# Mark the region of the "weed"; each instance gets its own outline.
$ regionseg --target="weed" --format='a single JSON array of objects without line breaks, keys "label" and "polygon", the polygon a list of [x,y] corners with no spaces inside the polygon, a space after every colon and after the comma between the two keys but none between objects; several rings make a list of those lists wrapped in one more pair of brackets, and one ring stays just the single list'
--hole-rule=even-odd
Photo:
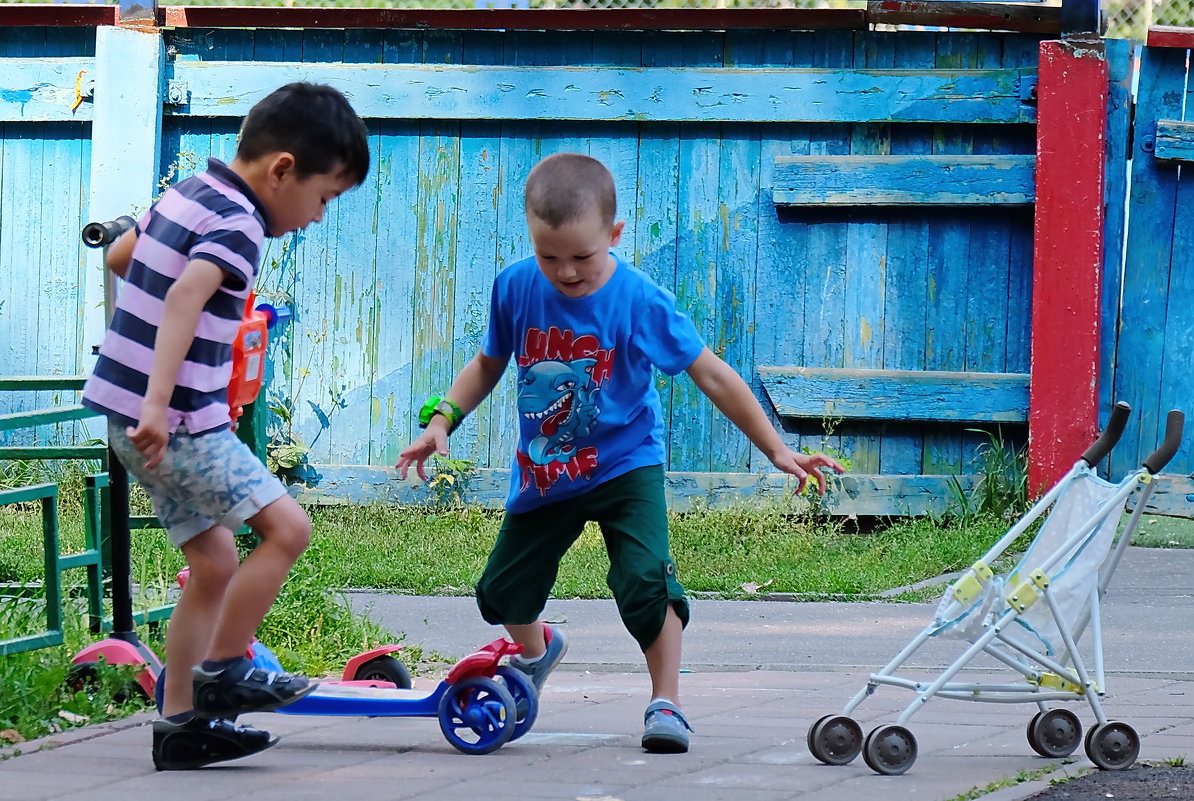
[{"label": "weed", "polygon": [[[1016,776],[995,781],[990,783],[983,787],[975,787],[954,797],[949,801],[974,801],[1004,788],[1011,787],[1028,782],[1042,779],[1052,773],[1072,763],[1068,760],[1060,764],[1054,765],[1048,765],[1032,771],[1022,770],[1018,772]],[[1051,779],[1050,783],[1058,783],[1075,777],[1067,776],[1060,779]]]},{"label": "weed", "polygon": [[432,507],[463,507],[465,497],[470,488],[471,479],[478,473],[474,462],[466,459],[454,459],[433,454],[434,475],[428,483],[428,490],[432,498]]},{"label": "weed", "polygon": [[1164,764],[1169,767],[1184,767],[1186,763],[1185,757],[1179,754],[1178,756],[1170,757],[1163,760]]},{"label": "weed", "polygon": [[973,489],[967,492],[957,476],[950,476],[947,483],[954,502],[954,510],[951,515],[959,518],[963,525],[979,517],[995,516],[1007,520],[1015,519],[1028,508],[1026,450],[1022,447],[1017,449],[1005,440],[1001,430],[966,429],[971,432],[984,434],[988,439],[977,447],[975,460],[978,479]]}]

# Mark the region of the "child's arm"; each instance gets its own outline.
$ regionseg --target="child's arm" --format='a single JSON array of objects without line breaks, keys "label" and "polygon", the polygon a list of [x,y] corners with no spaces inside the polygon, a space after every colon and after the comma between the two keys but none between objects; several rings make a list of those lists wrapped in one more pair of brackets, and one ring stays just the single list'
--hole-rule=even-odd
[{"label": "child's arm", "polygon": [[818,484],[818,492],[823,495],[825,491],[825,480],[820,468],[825,467],[844,473],[844,468],[826,454],[801,454],[793,451],[785,445],[748,386],[738,373],[706,347],[686,371],[704,394],[710,398],[720,411],[744,433],[756,447],[766,455],[776,468],[799,478],[798,492],[803,489],[810,474]]},{"label": "child's arm", "polygon": [[[446,397],[454,402],[465,415],[474,410],[495,387],[505,369],[506,361],[487,356],[479,351],[476,356],[462,369],[450,388]],[[446,456],[449,427],[448,421],[443,415],[435,414],[419,437],[401,452],[396,468],[400,470],[402,478],[406,478],[410,466],[414,463],[418,475],[424,481],[428,480],[423,463],[434,453]]]},{"label": "child's arm", "polygon": [[223,282],[226,273],[214,263],[202,260],[193,260],[166,293],[162,319],[156,334],[153,362],[137,428],[127,430],[130,439],[145,460],[145,467],[152,469],[160,463],[168,443],[167,410],[175,388],[178,372],[193,341],[202,309]]},{"label": "child's arm", "polygon": [[130,261],[132,252],[137,239],[137,233],[135,228],[131,228],[124,233],[112,244],[108,247],[105,258],[107,267],[120,278],[125,278]]}]

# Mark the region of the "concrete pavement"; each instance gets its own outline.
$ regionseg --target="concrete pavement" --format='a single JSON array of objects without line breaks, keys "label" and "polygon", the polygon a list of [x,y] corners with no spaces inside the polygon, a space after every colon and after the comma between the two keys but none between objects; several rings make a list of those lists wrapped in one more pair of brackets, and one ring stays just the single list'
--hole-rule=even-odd
[{"label": "concrete pavement", "polygon": [[[545,687],[539,719],[531,733],[487,756],[463,756],[447,745],[434,719],[322,718],[259,714],[244,718],[284,737],[276,749],[194,774],[155,774],[149,759],[148,715],[22,745],[23,754],[0,763],[0,801],[231,798],[296,801],[308,798],[460,799],[569,799],[575,801],[788,801],[854,801],[871,796],[929,801],[982,797],[987,801],[1018,801],[1046,785],[1048,777],[1014,785],[1008,780],[1048,768],[1073,773],[1091,767],[1081,748],[1067,761],[1036,757],[1025,740],[1025,726],[1035,707],[934,700],[908,724],[919,744],[919,757],[906,776],[879,777],[859,759],[843,767],[823,766],[808,753],[804,736],[811,721],[840,708],[932,616],[932,605],[810,603],[695,600],[685,647],[683,701],[696,732],[687,756],[645,755],[637,745],[648,688],[641,657],[608,601],[552,601],[546,612],[570,637],[570,653]],[[1103,603],[1108,692],[1103,702],[1109,716],[1132,725],[1142,737],[1141,760],[1194,759],[1194,551],[1132,548]],[[350,602],[426,649],[455,658],[498,636],[480,620],[471,598],[421,598],[353,593]],[[895,719],[913,695],[884,687],[854,713],[864,732]],[[930,677],[959,651],[956,643],[926,651],[911,663]],[[1094,720],[1088,706],[1069,704],[1086,728]],[[415,682],[429,693],[439,674]],[[990,675],[1007,682],[1007,670]]]}]

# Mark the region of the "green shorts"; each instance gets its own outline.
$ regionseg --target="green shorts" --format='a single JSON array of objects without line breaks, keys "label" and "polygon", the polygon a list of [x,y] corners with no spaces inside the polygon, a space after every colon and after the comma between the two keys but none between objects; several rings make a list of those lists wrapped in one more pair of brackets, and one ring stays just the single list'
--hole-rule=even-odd
[{"label": "green shorts", "polygon": [[485,620],[492,624],[524,625],[539,620],[557,576],[559,562],[590,520],[599,523],[611,565],[606,578],[626,628],[644,651],[656,640],[662,628],[669,604],[685,626],[689,619],[688,603],[669,550],[663,467],[656,465],[636,469],[603,483],[583,495],[522,513],[507,513],[482,576],[476,587],[477,603]]}]

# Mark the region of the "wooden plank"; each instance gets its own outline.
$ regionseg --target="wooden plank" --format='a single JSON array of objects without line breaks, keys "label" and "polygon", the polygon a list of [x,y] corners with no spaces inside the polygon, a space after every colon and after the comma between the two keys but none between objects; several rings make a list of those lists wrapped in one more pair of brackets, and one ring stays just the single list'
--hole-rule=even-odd
[{"label": "wooden plank", "polygon": [[758,371],[771,402],[781,416],[810,418],[837,417],[848,419],[943,421],[956,422],[1026,422],[1028,406],[1028,376],[1023,374],[934,371],[846,369],[759,366]]},{"label": "wooden plank", "polygon": [[867,4],[867,21],[871,24],[923,26],[951,28],[1001,30],[1051,34],[1059,34],[1061,29],[1061,11],[1059,7],[1040,4],[1011,6],[1000,3],[978,3],[946,1],[904,2],[897,0],[873,0]]},{"label": "wooden plank", "polygon": [[[1146,513],[1150,513],[1189,518],[1194,518],[1194,476],[1166,473],[1159,476],[1145,509]],[[1138,496],[1134,494],[1128,498],[1128,510],[1134,510]]]},{"label": "wooden plank", "polygon": [[7,27],[32,26],[61,27],[116,25],[119,7],[115,5],[106,6],[80,3],[44,4],[20,3],[0,3],[0,26]]},{"label": "wooden plank", "polygon": [[[1127,219],[1129,152],[1132,122],[1132,83],[1136,65],[1133,45],[1125,40],[1106,40],[1109,80],[1105,162],[1106,178],[1104,198],[1107,211],[1104,223],[1104,258],[1102,267],[1100,352],[1101,356],[1098,387],[1099,428],[1104,430],[1117,399],[1114,394],[1119,307],[1123,281],[1123,260]],[[1104,475],[1114,477],[1108,458],[1103,466]]]},{"label": "wooden plank", "polygon": [[1036,110],[1022,98],[1022,83],[1032,78],[1029,70],[890,70],[727,68],[654,68],[421,64],[246,63],[215,61],[182,61],[171,63],[169,77],[186,84],[191,102],[167,109],[168,114],[239,118],[276,86],[295,80],[325,82],[343,91],[363,118],[473,119],[612,120],[716,122],[869,122],[1027,123],[1035,120]]},{"label": "wooden plank", "polygon": [[[809,215],[800,217],[808,222],[807,255],[808,285],[804,296],[805,308],[801,322],[806,328],[803,358],[796,363],[816,367],[845,367],[846,312],[845,286],[848,260],[847,237],[849,226],[847,217],[836,210],[810,211]],[[855,68],[855,36],[847,32],[832,32],[816,37],[810,44],[809,58],[816,69],[849,70]],[[840,420],[820,419],[800,429],[799,449],[830,452],[837,457],[852,458],[848,441],[843,440],[839,427]],[[847,123],[823,126],[810,126],[809,155],[849,155],[853,131]]]},{"label": "wooden plank", "polygon": [[1153,26],[1149,28],[1147,41],[1148,47],[1187,49],[1194,49],[1194,27],[1160,26]]},{"label": "wooden plank", "polygon": [[451,29],[462,30],[591,30],[614,29],[637,30],[721,30],[732,28],[816,30],[866,28],[866,13],[861,9],[775,9],[757,8],[735,9],[478,9],[322,8],[288,8],[229,6],[165,7],[166,26],[182,28],[254,27],[259,28],[283,27]]},{"label": "wooden plank", "polygon": [[[885,303],[888,235],[887,210],[861,209],[846,213],[846,265],[843,287],[843,326],[845,333],[843,364],[846,368],[865,369],[881,369],[885,331]],[[881,458],[882,427],[868,423],[850,422],[839,426],[842,454],[849,454],[852,472],[867,473],[878,472]],[[856,67],[889,69],[895,66],[895,34],[890,31],[854,37],[854,63]],[[891,124],[861,124],[852,126],[849,143],[849,158],[889,157],[891,145]]]},{"label": "wooden plank", "polygon": [[[836,479],[818,508],[835,516],[885,516],[943,514],[952,508],[954,496],[949,487],[950,477],[917,475],[901,476],[846,474]],[[318,486],[304,488],[297,499],[303,504],[326,505],[357,504],[375,502],[406,505],[427,505],[432,499],[425,485],[411,476],[404,482],[393,469],[352,465],[320,465],[316,467],[323,476]],[[669,510],[685,511],[697,504],[724,506],[746,502],[769,503],[790,496],[795,486],[791,476],[777,473],[728,473],[672,471],[665,475],[665,491]],[[508,487],[508,471],[503,469],[481,469],[471,476],[464,499],[468,503],[496,509],[503,507]],[[975,477],[962,475],[958,478],[964,489],[969,490],[975,485]],[[800,496],[794,500],[800,509]]]},{"label": "wooden plank", "polygon": [[[91,166],[86,220],[107,220],[148,207],[157,186],[160,162],[161,103],[160,96],[164,47],[158,33],[103,26],[96,31],[95,92],[105,100],[96,109],[92,126]],[[101,250],[90,250],[86,255],[85,283],[82,292],[86,309],[82,327],[84,344],[101,343],[105,328],[104,297],[104,269]],[[128,70],[128,64],[136,64],[138,69]]]},{"label": "wooden plank", "polygon": [[[720,234],[722,209],[719,182],[721,126],[714,124],[685,124],[680,127],[677,264],[675,290],[679,308],[690,315],[705,343],[716,353],[718,348],[718,264],[723,242]],[[715,407],[688,376],[681,374],[673,383],[673,404],[670,434],[671,466],[687,470],[711,470],[720,457],[714,454]],[[707,33],[682,38],[684,64],[721,65],[724,55],[719,35]]]},{"label": "wooden plank", "polygon": [[[634,193],[627,196],[636,216],[635,239],[625,242],[625,250],[633,249],[634,263],[657,283],[669,291],[675,292],[678,268],[680,153],[680,123],[639,124],[636,185]],[[641,58],[644,66],[657,68],[679,66],[684,63],[680,35],[670,32],[644,32],[641,37]],[[655,386],[660,395],[665,431],[669,432],[675,423],[673,400],[675,379],[657,372]],[[670,437],[665,436],[665,466],[670,466]]]},{"label": "wooden plank", "polygon": [[1034,198],[1033,172],[1035,157],[1030,155],[956,155],[952,156],[853,155],[849,156],[778,156],[772,191],[775,205],[813,206],[910,205],[941,206],[1031,204]]},{"label": "wooden plank", "polygon": [[1097,393],[1104,196],[1104,147],[1107,119],[1108,69],[1102,43],[1042,42],[1040,66],[1037,184],[1034,258],[1029,463],[1029,491],[1034,493],[1056,482],[1094,438],[1097,426]]},{"label": "wooden plank", "polygon": [[[1025,208],[1003,205],[970,220],[966,260],[968,264],[964,320],[962,327],[965,343],[964,370],[979,373],[1006,372],[1007,330],[1009,311],[1010,229],[1018,223],[1028,225]],[[1004,126],[1000,128],[986,127],[973,129],[972,152],[980,158],[1015,150],[1020,141],[1014,128]],[[1014,51],[1005,55],[1001,36],[983,35],[976,42],[974,67],[1022,65],[1025,56]],[[969,424],[959,431],[962,463],[959,467],[963,473],[977,463],[982,449],[990,445],[988,434]],[[1013,427],[998,424],[984,427],[1010,439],[1003,429]],[[1026,144],[1036,144],[1030,139]]]},{"label": "wooden plank", "polygon": [[1180,171],[1150,156],[1147,140],[1159,120],[1181,118],[1183,102],[1181,89],[1186,83],[1186,52],[1169,48],[1146,48],[1141,61],[1134,124],[1129,224],[1124,280],[1115,359],[1114,398],[1131,404],[1133,412],[1119,446],[1111,453],[1111,475],[1119,475],[1136,468],[1160,440],[1164,426],[1161,377],[1164,364],[1162,357],[1168,315],[1182,306],[1159,301],[1169,298],[1175,247],[1174,237]]},{"label": "wooden plank", "polygon": [[[533,121],[502,124],[499,148],[499,186],[496,200],[498,224],[497,270],[523,258],[534,255],[527,228],[524,207],[525,182],[532,168],[545,154],[542,150],[542,127]],[[517,406],[516,369],[513,365],[518,354],[516,350],[501,380],[488,400],[489,444],[489,465],[508,465],[513,462],[519,429]],[[502,62],[507,65],[527,65],[537,63],[536,35],[522,31],[511,31],[505,38]]]},{"label": "wooden plank", "polygon": [[[719,210],[717,226],[720,245],[717,249],[715,339],[711,345],[721,358],[749,381],[755,374],[753,335],[759,321],[753,316],[757,283],[757,256],[760,213],[775,214],[770,209],[760,210],[762,187],[759,182],[759,165],[761,149],[760,125],[726,124],[721,126],[718,158]],[[712,414],[712,470],[720,472],[750,469],[753,460],[758,469],[771,469],[761,453],[752,460],[752,444],[736,426],[714,407]],[[728,32],[726,36],[725,66],[758,64],[762,54],[760,37],[756,33]],[[761,386],[754,386],[757,396],[762,399]]]},{"label": "wooden plank", "polygon": [[1194,162],[1194,121],[1158,120],[1155,145],[1155,157],[1160,160]]},{"label": "wooden plank", "polygon": [[[11,122],[91,121],[93,117],[90,85],[95,75],[96,59],[87,57],[37,58],[0,58],[0,123]],[[81,94],[83,99],[74,107]]]}]

